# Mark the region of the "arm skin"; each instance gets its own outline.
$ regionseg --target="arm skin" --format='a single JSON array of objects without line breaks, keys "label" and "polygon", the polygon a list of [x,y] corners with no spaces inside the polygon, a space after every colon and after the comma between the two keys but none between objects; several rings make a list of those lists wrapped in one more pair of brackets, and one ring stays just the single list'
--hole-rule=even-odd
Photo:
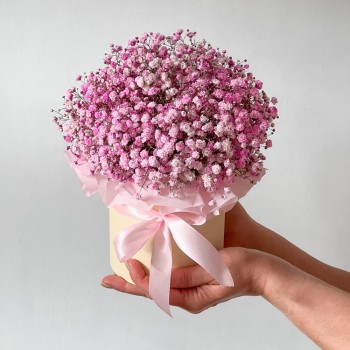
[{"label": "arm skin", "polygon": [[244,209],[239,202],[226,214],[225,221],[225,247],[238,246],[251,249],[255,249],[279,257],[306,272],[334,286],[344,290],[350,293],[350,273],[346,271],[330,266],[314,258],[284,238],[276,233],[253,220]]},{"label": "arm skin", "polygon": [[[261,296],[277,308],[306,335],[324,349],[335,350],[350,349],[350,273],[329,266],[315,259],[277,234],[252,220],[240,204],[236,204],[233,210],[226,214],[225,237],[225,248],[220,252],[231,272],[235,282],[235,287],[225,287],[220,285],[203,269],[199,266],[173,269],[171,279],[170,304],[184,309],[192,313],[198,313],[217,304],[242,295],[254,295]],[[103,286],[114,289],[121,292],[149,297],[148,289],[149,278],[142,266],[137,260],[130,259],[128,264],[131,277],[136,285],[130,284],[117,275],[110,275],[105,277],[102,282]]]},{"label": "arm skin", "polygon": [[350,349],[350,294],[343,290],[335,287],[311,275],[280,259],[271,256],[268,262],[267,275],[262,295],[266,300],[276,307],[307,336],[323,349],[332,350],[341,350]]}]

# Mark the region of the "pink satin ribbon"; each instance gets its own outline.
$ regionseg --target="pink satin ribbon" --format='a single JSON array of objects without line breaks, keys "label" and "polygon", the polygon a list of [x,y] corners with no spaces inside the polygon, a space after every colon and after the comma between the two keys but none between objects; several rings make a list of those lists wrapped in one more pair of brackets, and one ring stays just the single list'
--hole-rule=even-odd
[{"label": "pink satin ribbon", "polygon": [[[156,304],[165,312],[171,316],[169,300],[170,283],[172,264],[171,237],[175,241],[179,248],[190,258],[201,266],[220,284],[226,286],[234,286],[233,279],[222,257],[215,247],[196,230],[190,225],[201,225],[221,212],[227,212],[234,206],[236,202],[248,192],[252,185],[249,181],[239,179],[231,186],[232,192],[224,198],[218,196],[216,205],[212,207],[208,206],[210,195],[205,190],[197,191],[193,189],[188,189],[182,198],[174,198],[150,193],[146,193],[143,200],[136,200],[135,194],[138,187],[131,182],[121,183],[110,181],[101,175],[90,175],[88,164],[85,160],[79,160],[70,152],[65,153],[70,166],[74,169],[82,184],[82,188],[88,197],[98,191],[106,206],[115,210],[120,213],[137,219],[142,222],[130,226],[120,231],[114,240],[114,246],[118,257],[121,262],[125,262],[136,254],[146,243],[153,236],[153,245],[150,270],[150,277],[149,293]],[[154,205],[160,206],[160,211],[152,210]],[[257,181],[261,179],[265,172],[263,172]]]}]

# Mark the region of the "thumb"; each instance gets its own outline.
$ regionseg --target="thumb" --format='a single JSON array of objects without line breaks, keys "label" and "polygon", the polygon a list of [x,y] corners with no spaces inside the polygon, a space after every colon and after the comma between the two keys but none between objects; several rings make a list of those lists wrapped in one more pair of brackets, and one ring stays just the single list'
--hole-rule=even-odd
[{"label": "thumb", "polygon": [[200,266],[196,265],[194,266],[179,268],[173,268],[171,276],[170,288],[179,288],[177,289],[186,288],[190,288],[206,284],[211,284],[216,283],[213,277]]}]

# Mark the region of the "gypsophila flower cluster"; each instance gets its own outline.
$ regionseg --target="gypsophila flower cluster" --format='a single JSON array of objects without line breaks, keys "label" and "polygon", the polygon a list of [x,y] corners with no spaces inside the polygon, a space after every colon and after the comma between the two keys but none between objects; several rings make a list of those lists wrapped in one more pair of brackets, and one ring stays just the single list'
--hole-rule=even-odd
[{"label": "gypsophila flower cluster", "polygon": [[278,118],[275,97],[270,99],[262,89],[263,83],[253,76],[245,60],[236,62],[223,51],[214,48],[204,40],[195,41],[196,32],[179,30],[167,37],[159,33],[148,33],[129,41],[127,47],[111,44],[111,49],[104,59],[105,67],[75,79],[82,82],[80,87],[69,88],[64,98],[64,107],[56,111],[53,120],[64,134],[64,139],[70,145],[66,148],[78,158],[88,161],[91,175],[100,174],[119,182],[132,181],[142,188],[158,190],[168,188],[170,196],[175,196],[180,189],[189,184],[199,186],[211,193],[224,184],[232,184],[237,176],[253,178],[262,171],[265,157],[259,149],[271,147],[272,143],[269,137],[274,131],[274,119]]}]

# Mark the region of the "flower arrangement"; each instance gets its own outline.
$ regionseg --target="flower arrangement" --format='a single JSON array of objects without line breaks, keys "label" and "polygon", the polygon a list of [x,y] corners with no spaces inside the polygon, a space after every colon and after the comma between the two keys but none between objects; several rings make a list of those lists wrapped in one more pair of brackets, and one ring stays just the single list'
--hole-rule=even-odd
[{"label": "flower arrangement", "polygon": [[[253,76],[246,61],[235,61],[226,55],[226,51],[219,52],[204,40],[195,41],[196,33],[179,29],[171,37],[156,33],[148,33],[129,41],[127,47],[111,44],[111,52],[104,57],[105,67],[76,78],[82,82],[81,86],[69,88],[64,98],[64,108],[58,110],[53,120],[61,131],[65,132],[64,138],[70,145],[66,148],[78,159],[84,159],[88,162],[90,174],[99,174],[119,182],[131,181],[141,187],[136,196],[141,197],[141,189],[167,190],[170,197],[176,197],[181,189],[189,185],[204,189],[212,194],[220,188],[227,192],[236,177],[256,177],[262,171],[265,158],[259,148],[270,148],[272,143],[269,137],[274,131],[274,119],[278,118],[275,97],[270,99],[262,89],[263,83]],[[187,37],[191,43],[186,43]]]},{"label": "flower arrangement", "polygon": [[[64,97],[64,107],[55,111],[53,120],[64,134],[64,140],[69,143],[66,153],[69,163],[77,174],[87,195],[99,192],[106,206],[119,215],[111,227],[118,227],[119,234],[111,233],[116,255],[121,263],[137,254],[153,238],[150,268],[150,296],[170,316],[168,293],[170,286],[173,240],[185,255],[206,269],[221,285],[233,286],[233,279],[221,256],[216,249],[204,236],[205,230],[220,234],[223,242],[224,219],[222,215],[233,207],[265,173],[263,165],[265,157],[261,150],[272,146],[270,135],[274,133],[274,121],[278,117],[275,97],[269,98],[262,88],[263,83],[253,76],[246,61],[235,61],[223,51],[216,50],[203,39],[196,42],[195,33],[178,29],[171,37],[158,33],[146,33],[129,41],[127,47],[111,44],[111,49],[104,59],[105,66],[83,77],[79,75],[76,80],[81,82],[80,87],[71,87]],[[127,227],[121,225],[127,215]],[[116,273],[120,271],[111,264]]]}]

